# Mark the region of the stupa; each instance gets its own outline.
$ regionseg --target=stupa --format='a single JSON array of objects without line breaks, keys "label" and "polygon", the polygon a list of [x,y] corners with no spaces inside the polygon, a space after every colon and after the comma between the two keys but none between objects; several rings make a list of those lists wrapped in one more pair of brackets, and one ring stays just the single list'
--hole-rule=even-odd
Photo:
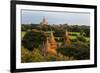
[{"label": "stupa", "polygon": [[65,46],[70,46],[71,43],[69,37],[67,30],[65,32],[64,38],[64,42]]},{"label": "stupa", "polygon": [[44,17],[42,21],[41,20],[40,25],[48,25],[48,22],[46,18]]},{"label": "stupa", "polygon": [[56,50],[57,48],[57,41],[56,43],[52,30],[51,33],[49,37],[47,37],[46,42],[43,43],[42,53],[47,54],[57,54]]}]

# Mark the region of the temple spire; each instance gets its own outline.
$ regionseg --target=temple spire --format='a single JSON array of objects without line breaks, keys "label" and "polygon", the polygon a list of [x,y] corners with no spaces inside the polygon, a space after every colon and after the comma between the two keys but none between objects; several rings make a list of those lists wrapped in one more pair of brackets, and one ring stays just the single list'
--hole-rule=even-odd
[{"label": "temple spire", "polygon": [[42,25],[48,25],[48,22],[46,18],[44,16],[43,19],[40,23]]}]

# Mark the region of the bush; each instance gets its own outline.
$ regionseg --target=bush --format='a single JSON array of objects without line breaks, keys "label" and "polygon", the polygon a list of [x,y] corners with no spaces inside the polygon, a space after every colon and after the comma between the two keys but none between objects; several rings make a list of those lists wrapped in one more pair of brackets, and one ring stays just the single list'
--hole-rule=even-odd
[{"label": "bush", "polygon": [[27,49],[23,47],[21,49],[21,62],[23,63],[31,61],[30,60],[30,51]]},{"label": "bush", "polygon": [[40,62],[44,61],[44,55],[43,57],[39,49],[36,48],[32,51],[27,50],[26,48],[22,48],[21,57],[21,61],[22,63],[31,62]]},{"label": "bush", "polygon": [[58,48],[57,51],[65,56],[69,56],[69,57],[73,56],[75,58],[73,59],[82,60],[89,59],[90,57],[90,50],[89,46],[81,42],[76,42],[75,44],[70,46],[69,48],[68,46],[64,47],[66,46]]},{"label": "bush", "polygon": [[67,57],[63,55],[60,53],[56,54],[58,55],[55,55],[51,54],[53,55],[49,54],[45,56],[46,61],[65,61],[70,60],[68,56]]},{"label": "bush", "polygon": [[88,48],[81,48],[83,49],[79,49],[76,56],[77,56],[77,59],[82,60],[90,59],[90,49]]},{"label": "bush", "polygon": [[75,33],[69,33],[70,36],[77,36],[77,34]]},{"label": "bush", "polygon": [[35,48],[31,53],[30,58],[30,62],[43,62],[44,60],[44,56],[42,56],[41,51],[39,49]]},{"label": "bush", "polygon": [[32,51],[27,50],[29,49],[23,48],[22,47],[21,56],[21,61],[22,63],[35,62],[43,62],[56,61],[64,61],[71,60],[75,59],[71,56],[72,57],[66,56],[62,55],[64,54],[59,53],[55,55],[56,54],[47,54],[44,56],[42,55],[40,49],[36,48]]},{"label": "bush", "polygon": [[77,36],[77,38],[79,41],[86,42],[87,41],[84,36]]},{"label": "bush", "polygon": [[79,40],[76,38],[74,39],[70,39],[72,43],[73,42],[77,42]]},{"label": "bush", "polygon": [[44,41],[46,40],[46,34],[44,32],[37,30],[34,30],[30,31],[26,32],[26,33],[23,38],[22,41],[22,45],[29,50],[33,50],[35,48],[39,48],[39,47],[43,42]]},{"label": "bush", "polygon": [[54,36],[57,37],[63,37],[65,33],[65,32],[61,30],[57,30],[54,32]]}]

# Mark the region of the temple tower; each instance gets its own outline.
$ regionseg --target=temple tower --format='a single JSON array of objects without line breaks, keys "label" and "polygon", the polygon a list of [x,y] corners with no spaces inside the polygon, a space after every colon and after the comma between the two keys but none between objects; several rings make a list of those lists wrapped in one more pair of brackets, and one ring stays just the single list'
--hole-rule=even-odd
[{"label": "temple tower", "polygon": [[46,40],[43,44],[42,53],[47,54],[57,54],[56,50],[57,48],[57,41],[56,43],[54,36],[52,31],[49,37],[48,36]]},{"label": "temple tower", "polygon": [[64,38],[64,42],[65,46],[70,46],[71,43],[69,37],[67,29],[65,32]]},{"label": "temple tower", "polygon": [[48,25],[48,22],[46,18],[44,17],[42,21],[41,20],[40,25]]}]

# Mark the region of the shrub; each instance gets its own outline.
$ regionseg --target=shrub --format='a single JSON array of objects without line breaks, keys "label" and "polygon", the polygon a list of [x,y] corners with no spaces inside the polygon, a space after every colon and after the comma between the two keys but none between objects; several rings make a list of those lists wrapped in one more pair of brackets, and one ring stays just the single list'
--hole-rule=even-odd
[{"label": "shrub", "polygon": [[39,47],[43,42],[44,41],[46,40],[46,34],[42,31],[37,30],[34,30],[27,32],[24,36],[22,40],[22,45],[29,50],[33,50],[35,48],[39,48]]},{"label": "shrub", "polygon": [[61,30],[57,30],[54,32],[54,36],[57,37],[63,37],[65,33],[65,32]]},{"label": "shrub", "polygon": [[77,34],[75,33],[69,33],[70,36],[77,36]]},{"label": "shrub", "polygon": [[70,46],[69,48],[68,46],[64,47],[66,46],[58,48],[57,51],[65,56],[69,56],[69,57],[73,56],[75,58],[73,59],[82,60],[89,59],[90,57],[90,50],[89,46],[81,42],[76,42],[75,44]]},{"label": "shrub", "polygon": [[29,49],[23,48],[22,47],[21,56],[21,61],[22,63],[31,62],[40,62],[44,61],[44,55],[43,57],[39,49],[36,48],[32,51],[27,50]]},{"label": "shrub", "polygon": [[70,39],[72,43],[73,42],[77,42],[79,40],[76,38],[74,39]]},{"label": "shrub", "polygon": [[43,62],[44,60],[44,56],[42,56],[41,51],[37,48],[35,48],[31,53],[30,58],[30,62]]},{"label": "shrub", "polygon": [[30,60],[30,51],[27,49],[23,47],[21,49],[21,62],[23,63],[31,61]]},{"label": "shrub", "polygon": [[29,49],[23,48],[22,47],[21,56],[21,61],[22,63],[35,62],[43,62],[56,61],[63,61],[72,60],[73,58],[68,57],[70,56],[65,56],[60,53],[55,55],[56,54],[48,54],[44,56],[42,55],[40,49],[36,48],[32,51],[27,50]]},{"label": "shrub", "polygon": [[84,36],[77,36],[77,38],[79,41],[86,42],[87,41]]}]

